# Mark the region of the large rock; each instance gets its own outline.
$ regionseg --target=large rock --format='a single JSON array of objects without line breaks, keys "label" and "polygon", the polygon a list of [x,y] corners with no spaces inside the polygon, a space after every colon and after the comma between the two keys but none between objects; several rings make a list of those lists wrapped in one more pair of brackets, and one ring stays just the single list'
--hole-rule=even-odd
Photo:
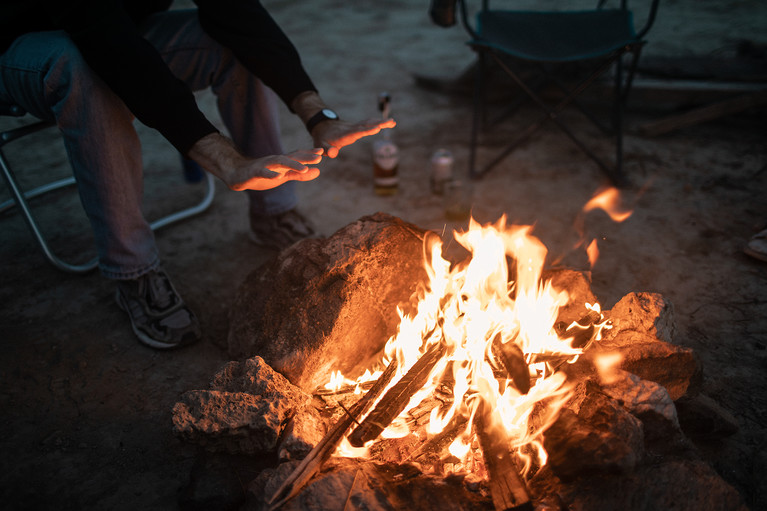
[{"label": "large rock", "polygon": [[[411,464],[375,463],[346,458],[333,458],[324,464],[323,470],[307,483],[300,493],[279,508],[286,511],[387,510],[400,510],[489,511],[493,509],[492,501],[486,488],[471,488],[460,476],[444,478],[422,473],[418,467]],[[295,463],[283,463],[274,470],[267,469],[248,486],[249,495],[246,503],[241,509],[245,511],[263,511],[269,508],[268,501],[295,467]]]},{"label": "large rock", "polygon": [[609,340],[626,331],[631,331],[643,333],[654,336],[658,339],[669,343],[673,342],[675,331],[674,309],[673,304],[658,293],[640,292],[633,292],[626,295],[608,311],[604,312],[606,317],[612,324],[612,329],[603,332],[603,339]]},{"label": "large rock", "polygon": [[636,375],[645,380],[653,381],[665,387],[672,399],[676,400],[684,396],[694,396],[699,392],[702,384],[702,366],[698,355],[690,348],[680,346],[659,340],[652,335],[635,331],[622,331],[616,336],[601,343],[601,348],[618,352],[622,357],[620,368]]},{"label": "large rock", "polygon": [[548,462],[551,469],[561,480],[566,481],[601,473],[631,473],[644,455],[644,439],[642,423],[618,403],[603,393],[598,385],[589,382],[579,384],[578,412],[567,408],[563,409],[557,419],[544,433],[544,446],[549,454]]},{"label": "large rock", "polygon": [[389,215],[378,213],[352,223],[325,240],[305,240],[285,250],[271,263],[251,273],[239,289],[231,312],[228,345],[230,357],[241,358],[258,354],[293,383],[309,391],[326,382],[332,370],[340,370],[349,375],[380,350],[399,325],[397,306],[407,303],[426,278],[423,262],[423,230]]},{"label": "large rock", "polygon": [[738,492],[717,475],[715,471],[707,464],[698,460],[665,458],[659,459],[657,463],[645,465],[629,475],[600,475],[581,479],[552,488],[565,504],[565,509],[575,509],[583,511],[624,510],[642,511],[661,510],[690,511],[704,510],[711,511],[744,511],[748,510]]},{"label": "large rock", "polygon": [[187,441],[201,445],[212,451],[251,454],[263,453],[275,450],[282,427],[292,410],[279,401],[273,401],[245,393],[237,393],[198,390],[185,392],[173,409],[173,424],[176,433]]},{"label": "large rock", "polygon": [[210,390],[193,390],[184,393],[173,409],[173,424],[175,433],[186,440],[203,446],[212,451],[248,454],[254,454],[277,451],[278,442],[289,419],[308,406],[310,397],[273,370],[259,356],[240,362],[230,362],[213,377]]},{"label": "large rock", "polygon": [[657,293],[628,293],[612,309],[605,311],[605,317],[610,320],[613,328],[602,330],[602,340],[595,342],[575,364],[563,366],[569,377],[575,380],[591,377],[596,374],[595,359],[607,353],[618,353],[621,357],[619,368],[665,387],[674,402],[682,397],[693,397],[699,392],[702,384],[702,366],[698,355],[690,348],[670,343],[675,329],[674,324],[673,305]]},{"label": "large rock", "polygon": [[567,325],[584,317],[589,311],[585,306],[586,302],[592,305],[598,301],[591,288],[591,279],[590,272],[586,272],[566,269],[545,270],[542,275],[542,280],[550,280],[553,288],[559,291],[567,291],[569,297],[568,301],[558,312],[557,321],[560,321]]}]

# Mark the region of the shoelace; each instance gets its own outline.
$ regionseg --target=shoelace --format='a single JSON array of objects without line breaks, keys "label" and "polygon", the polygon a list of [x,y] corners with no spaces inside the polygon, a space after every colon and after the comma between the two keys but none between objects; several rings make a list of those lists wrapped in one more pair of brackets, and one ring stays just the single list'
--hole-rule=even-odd
[{"label": "shoelace", "polygon": [[160,273],[152,272],[147,275],[148,293],[148,303],[154,308],[161,310],[165,309],[173,305],[173,294],[167,281]]}]

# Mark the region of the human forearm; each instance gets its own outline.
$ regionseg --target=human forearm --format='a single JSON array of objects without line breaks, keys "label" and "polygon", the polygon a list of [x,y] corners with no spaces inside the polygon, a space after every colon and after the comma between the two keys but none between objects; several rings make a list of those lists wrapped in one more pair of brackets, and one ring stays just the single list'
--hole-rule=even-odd
[{"label": "human forearm", "polygon": [[291,109],[301,120],[305,124],[318,112],[328,107],[316,91],[304,91],[293,99],[289,106]]},{"label": "human forearm", "polygon": [[272,155],[261,158],[250,158],[242,155],[230,140],[217,132],[206,136],[197,141],[188,152],[188,156],[221,180],[232,190],[262,190],[274,188],[290,180],[307,181],[315,178],[320,174],[317,168],[307,166],[318,164],[322,158],[320,149],[295,151],[285,155]]}]

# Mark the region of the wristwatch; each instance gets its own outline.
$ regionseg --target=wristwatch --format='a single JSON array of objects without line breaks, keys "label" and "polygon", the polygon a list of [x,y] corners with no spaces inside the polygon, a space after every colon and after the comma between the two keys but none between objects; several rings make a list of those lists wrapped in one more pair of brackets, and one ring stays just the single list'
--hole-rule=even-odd
[{"label": "wristwatch", "polygon": [[316,125],[324,121],[329,120],[338,120],[339,118],[338,114],[332,110],[325,107],[316,114],[309,119],[306,123],[306,127],[307,131],[311,133],[311,132]]}]

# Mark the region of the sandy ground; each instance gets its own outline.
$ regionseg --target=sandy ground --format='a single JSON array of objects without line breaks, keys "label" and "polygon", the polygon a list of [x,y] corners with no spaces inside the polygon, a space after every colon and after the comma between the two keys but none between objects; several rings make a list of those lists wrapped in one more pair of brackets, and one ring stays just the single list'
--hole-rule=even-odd
[{"label": "sandy ground", "polygon": [[[135,341],[127,319],[113,302],[113,285],[95,272],[82,276],[61,273],[45,262],[17,212],[0,214],[0,338],[4,355],[0,356],[0,505],[6,509],[175,509],[205,456],[171,435],[171,408],[183,391],[206,387],[210,377],[226,360],[227,308],[244,276],[274,255],[250,244],[247,238],[246,200],[219,184],[215,203],[206,214],[158,232],[157,239],[167,268],[187,302],[198,312],[205,333],[203,342],[178,352],[154,352]],[[767,413],[767,265],[743,255],[742,248],[750,236],[767,224],[767,152],[764,110],[745,112],[655,138],[636,136],[637,126],[672,112],[645,103],[631,103],[626,141],[626,170],[631,181],[622,198],[635,213],[619,225],[597,211],[585,216],[586,233],[600,241],[601,257],[593,272],[593,289],[606,309],[630,291],[658,291],[675,304],[678,329],[676,342],[695,349],[704,363],[704,392],[737,417],[741,430],[731,438],[699,446],[721,475],[739,490],[753,510],[767,505],[764,481]],[[470,96],[433,93],[415,86],[413,73],[454,77],[473,61],[461,28],[441,29],[429,23],[426,2],[364,0],[352,3],[327,0],[300,3],[272,0],[264,2],[302,52],[306,66],[327,101],[348,119],[376,117],[376,94],[388,90],[398,125],[394,134],[401,151],[400,194],[384,198],[373,195],[370,140],[348,148],[335,160],[322,163],[322,177],[301,187],[302,208],[326,235],[366,214],[385,211],[421,226],[447,232],[463,225],[445,222],[442,200],[428,193],[429,156],[439,147],[448,147],[456,155],[456,173],[465,177],[471,108]],[[553,254],[575,268],[586,268],[584,255],[569,249],[578,238],[573,226],[583,205],[604,182],[597,168],[552,126],[480,181],[471,183],[476,219],[492,222],[505,213],[513,222],[531,224]],[[740,37],[764,44],[767,4],[753,0],[705,1],[664,1],[645,56],[728,55]],[[140,127],[147,172],[147,216],[153,220],[176,206],[193,203],[200,190],[183,182],[176,153],[156,134]],[[34,203],[56,251],[81,257],[93,255],[88,226],[71,190]],[[28,184],[70,172],[59,139],[50,130],[9,146],[6,151]],[[309,139],[299,122],[284,109],[284,148],[308,147]],[[199,102],[216,119],[213,97],[203,92]],[[576,122],[577,129],[600,144],[590,128]],[[253,472],[269,459],[243,462]],[[2,118],[3,127],[17,122]]]}]

